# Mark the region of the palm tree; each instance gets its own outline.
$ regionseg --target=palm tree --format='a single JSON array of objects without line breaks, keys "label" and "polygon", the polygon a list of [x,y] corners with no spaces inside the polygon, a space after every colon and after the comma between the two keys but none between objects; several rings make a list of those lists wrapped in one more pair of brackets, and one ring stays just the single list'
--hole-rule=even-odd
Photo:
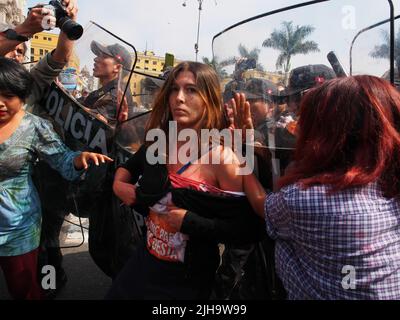
[{"label": "palm tree", "polygon": [[314,27],[309,25],[299,26],[300,25],[294,26],[292,21],[284,21],[282,24],[282,29],[278,30],[275,29],[271,34],[269,38],[263,41],[262,46],[275,49],[281,52],[276,61],[276,68],[279,69],[283,67],[284,72],[287,74],[291,68],[291,64],[290,64],[292,56],[299,54],[306,54],[310,52],[319,52],[318,44],[313,41],[304,41],[315,29]]},{"label": "palm tree", "polygon": [[238,48],[239,56],[240,57],[234,57],[221,61],[221,62],[224,66],[231,65],[235,64],[235,68],[237,66],[238,62],[245,60],[251,61],[249,60],[251,60],[255,62],[255,69],[260,71],[264,71],[264,69],[263,65],[258,62],[259,58],[260,49],[256,48],[254,48],[250,50],[246,48],[243,44],[239,44]]},{"label": "palm tree", "polygon": [[212,67],[217,73],[220,79],[223,79],[227,77],[228,75],[226,71],[224,69],[227,65],[218,61],[218,57],[213,57],[211,60],[207,57],[202,57],[202,59],[203,63],[208,65]]},{"label": "palm tree", "polygon": [[[377,58],[390,59],[390,36],[388,31],[386,30],[381,30],[382,37],[384,41],[384,43],[380,45],[376,45],[372,51],[370,52],[370,56],[374,58]],[[400,27],[395,38],[395,47],[394,51],[395,55],[395,63],[397,68],[400,69]]]}]

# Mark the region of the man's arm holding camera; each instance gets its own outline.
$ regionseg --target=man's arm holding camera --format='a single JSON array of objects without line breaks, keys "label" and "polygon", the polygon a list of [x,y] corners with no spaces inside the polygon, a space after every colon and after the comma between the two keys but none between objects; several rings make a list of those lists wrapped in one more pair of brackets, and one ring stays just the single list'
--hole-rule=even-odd
[{"label": "man's arm holding camera", "polygon": [[[28,105],[34,105],[37,101],[41,99],[45,91],[57,77],[70,59],[73,51],[74,41],[69,39],[65,33],[61,31],[59,37],[56,48],[44,57],[32,68],[31,73],[35,80],[36,84],[34,88],[33,93],[28,100]],[[78,9],[77,4],[77,0],[64,0],[63,3],[70,18],[75,21],[77,16]]]},{"label": "man's arm holding camera", "polygon": [[[73,51],[74,41],[69,39],[65,33],[61,31],[55,51],[53,51],[52,56],[55,62],[60,63],[66,64],[69,60],[71,56]],[[66,8],[67,13],[71,20],[76,21],[78,9],[77,0],[63,0],[63,3]]]},{"label": "man's arm holding camera", "polygon": [[[30,11],[27,17],[23,23],[19,25],[14,28],[15,32],[20,36],[27,37],[25,38],[30,38],[36,33],[43,31],[42,22],[44,17],[42,14],[42,8],[34,8],[30,10]],[[25,40],[11,40],[7,38],[4,34],[0,33],[0,56],[4,56],[11,51],[18,45]]]}]

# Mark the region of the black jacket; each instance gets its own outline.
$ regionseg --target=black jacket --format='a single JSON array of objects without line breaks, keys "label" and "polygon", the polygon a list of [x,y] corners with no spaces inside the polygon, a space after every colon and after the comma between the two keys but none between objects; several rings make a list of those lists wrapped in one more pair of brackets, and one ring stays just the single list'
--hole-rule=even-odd
[{"label": "black jacket", "polygon": [[153,205],[167,193],[171,191],[173,203],[178,207],[188,210],[182,223],[181,232],[189,235],[190,239],[187,244],[185,256],[185,264],[187,268],[187,276],[198,281],[213,281],[216,270],[219,264],[219,258],[218,243],[240,244],[251,243],[262,240],[266,235],[264,220],[255,215],[246,197],[239,197],[215,195],[205,192],[181,188],[176,189],[172,188],[168,178],[167,166],[159,164],[151,165],[146,160],[146,147],[142,146],[134,156],[122,166],[132,173],[132,183],[136,183],[141,175],[139,186],[136,190],[136,198],[140,208],[135,208],[145,216],[148,212],[147,208]]}]

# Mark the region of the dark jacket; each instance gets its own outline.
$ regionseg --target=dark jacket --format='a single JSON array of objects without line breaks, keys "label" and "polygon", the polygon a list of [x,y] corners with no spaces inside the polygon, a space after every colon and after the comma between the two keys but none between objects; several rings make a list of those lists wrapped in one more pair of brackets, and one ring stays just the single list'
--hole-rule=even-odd
[{"label": "dark jacket", "polygon": [[[87,107],[106,118],[108,122],[113,127],[117,122],[118,96],[118,79],[114,79],[102,87],[92,92],[82,101],[79,101]],[[129,87],[126,94],[128,106],[128,118],[131,118],[133,115],[133,108],[132,110],[133,102],[132,97]]]},{"label": "dark jacket", "polygon": [[167,166],[159,164],[151,165],[146,161],[146,147],[142,146],[138,151],[123,167],[132,173],[132,183],[136,183],[140,175],[139,186],[136,190],[137,203],[142,207],[136,209],[146,216],[147,212],[146,208],[153,205],[167,193],[171,191],[173,203],[178,207],[188,210],[182,223],[181,232],[189,235],[190,239],[187,244],[185,256],[185,263],[188,277],[198,281],[213,281],[216,270],[219,264],[219,258],[218,243],[242,244],[255,242],[263,239],[266,235],[264,221],[256,215],[245,197],[221,196],[199,191],[181,188],[176,189],[172,188],[168,178]]}]

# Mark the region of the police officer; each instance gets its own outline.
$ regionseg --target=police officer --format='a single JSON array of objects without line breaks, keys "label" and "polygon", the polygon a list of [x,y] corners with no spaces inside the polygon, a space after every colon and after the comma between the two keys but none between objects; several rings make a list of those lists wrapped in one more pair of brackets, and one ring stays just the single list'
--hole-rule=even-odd
[{"label": "police officer", "polygon": [[[90,93],[85,99],[81,101],[85,107],[89,108],[93,112],[102,120],[114,127],[117,122],[117,116],[119,105],[118,95],[122,96],[122,92],[118,92],[118,82],[121,72],[131,72],[132,60],[128,51],[121,44],[116,44],[105,46],[96,41],[92,41],[91,46],[91,51],[97,56],[94,60],[94,66],[93,73],[94,77],[98,78],[101,86],[100,88]],[[125,109],[121,110],[119,122],[126,120],[133,114],[133,98],[128,87],[126,98]]]},{"label": "police officer", "polygon": [[330,67],[322,64],[317,64],[313,65],[307,65],[298,67],[293,69],[290,74],[287,88],[285,90],[279,97],[285,99],[286,103],[286,108],[282,113],[275,129],[275,137],[276,155],[280,162],[281,176],[291,160],[292,150],[294,149],[296,140],[295,133],[295,129],[299,110],[302,98],[305,92],[314,87],[319,85],[328,80],[335,78],[337,76]]},{"label": "police officer", "polygon": [[252,69],[256,69],[256,60],[251,58],[246,58],[242,57],[235,62],[235,67],[233,75],[233,79],[225,85],[225,88],[223,94],[223,99],[224,103],[226,103],[233,98],[233,94],[244,89],[245,83],[244,74],[246,70]]},{"label": "police officer", "polygon": [[268,134],[272,129],[274,120],[273,118],[276,105],[274,97],[278,94],[278,87],[272,82],[266,79],[258,78],[251,78],[246,81],[243,90],[235,91],[245,93],[247,101],[250,103],[250,110],[254,127],[255,141],[256,142],[264,146],[268,146]]},{"label": "police officer", "polygon": [[[290,162],[296,139],[294,130],[295,126],[291,122],[295,123],[303,95],[307,90],[337,76],[332,69],[324,65],[306,65],[292,70],[289,79],[289,83],[284,93],[280,94],[274,84],[264,79],[249,79],[241,90],[235,91],[245,93],[246,99],[250,104],[250,110],[255,131],[255,141],[260,143],[271,148],[270,152],[279,160],[280,173],[283,174],[284,170]],[[221,299],[282,299],[286,296],[282,285],[275,274],[274,263],[274,243],[269,237],[260,242],[248,245],[236,246],[226,246],[222,258],[222,262],[216,274],[216,285],[212,298]],[[273,173],[271,162],[263,163],[262,161],[256,161],[258,169],[257,176],[264,188],[271,190],[273,186],[273,181],[269,175]],[[276,124],[273,118],[273,110],[276,102],[286,101],[286,107]],[[269,174],[263,175],[264,170],[260,169],[263,164],[267,164]],[[257,141],[257,137],[261,132],[265,145],[261,140]],[[272,135],[270,129],[274,129]]]}]

